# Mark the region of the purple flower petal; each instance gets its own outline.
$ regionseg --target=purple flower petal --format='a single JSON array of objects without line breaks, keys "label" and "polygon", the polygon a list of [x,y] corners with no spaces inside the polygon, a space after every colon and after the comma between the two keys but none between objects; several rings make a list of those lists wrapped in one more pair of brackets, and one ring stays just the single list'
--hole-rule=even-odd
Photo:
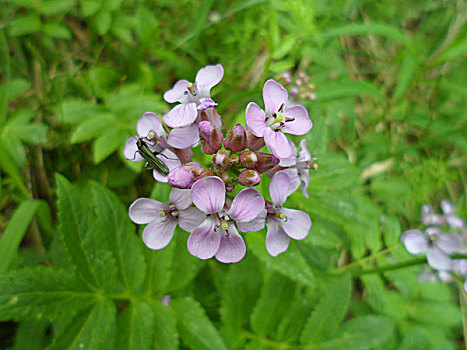
[{"label": "purple flower petal", "polygon": [[426,252],[428,247],[428,243],[427,238],[422,231],[418,230],[408,230],[402,235],[401,240],[410,254],[421,254]]},{"label": "purple flower petal", "polygon": [[304,239],[308,234],[312,224],[310,217],[306,212],[300,210],[296,210],[292,209],[282,208],[281,213],[285,214],[286,218],[282,223],[282,227],[289,237],[298,240]]},{"label": "purple flower petal", "polygon": [[246,222],[238,222],[236,223],[238,228],[241,232],[255,232],[260,230],[264,228],[265,224],[265,220],[267,215],[267,213],[266,209],[263,209],[256,218],[250,221]]},{"label": "purple flower petal", "polygon": [[454,214],[455,212],[455,208],[452,202],[446,199],[444,200],[442,200],[440,204],[441,209],[445,215]]},{"label": "purple flower petal", "polygon": [[191,233],[188,239],[187,244],[188,250],[192,255],[197,257],[201,259],[208,259],[212,257],[216,254],[218,250],[220,245],[221,237],[219,233],[215,231],[215,227],[218,223],[218,220],[214,220],[212,217],[208,217],[202,224]]},{"label": "purple flower petal", "polygon": [[184,93],[187,91],[187,84],[190,83],[186,80],[180,80],[175,83],[175,84],[172,89],[169,90],[165,92],[164,96],[164,100],[169,103],[173,103],[177,102],[186,103],[187,99]]},{"label": "purple flower petal", "polygon": [[310,181],[310,177],[309,170],[301,170],[299,171],[299,175],[301,186],[302,194],[303,194],[305,198],[309,198],[309,196],[307,192],[307,189]]},{"label": "purple flower petal", "polygon": [[295,168],[287,168],[289,169],[280,170],[279,172],[287,174],[289,177],[289,186],[288,193],[287,197],[293,193],[299,188],[300,184],[300,180],[299,171]]},{"label": "purple flower petal", "polygon": [[279,226],[277,222],[273,221],[268,221],[267,224],[266,247],[266,249],[271,256],[276,256],[287,250],[289,245],[289,238],[283,229]]},{"label": "purple flower petal", "polygon": [[274,131],[270,128],[266,128],[264,132],[264,140],[267,147],[276,157],[281,159],[290,157],[292,154],[292,150],[289,145],[287,137],[283,133],[279,131]]},{"label": "purple flower petal", "polygon": [[263,98],[265,106],[266,114],[271,116],[273,112],[278,112],[281,106],[286,104],[288,100],[288,95],[287,91],[281,84],[274,80],[270,78],[265,84],[263,88]]},{"label": "purple flower petal", "polygon": [[311,160],[311,155],[308,150],[306,146],[307,146],[307,141],[306,139],[302,139],[300,142],[299,147],[298,161],[307,161]]},{"label": "purple flower petal", "polygon": [[196,76],[195,81],[197,85],[200,96],[205,97],[210,97],[210,89],[214,86],[218,84],[222,79],[224,74],[224,70],[221,64],[215,65],[209,65],[200,69]]},{"label": "purple flower petal", "polygon": [[258,137],[263,137],[265,130],[268,128],[265,121],[265,114],[263,110],[254,102],[250,102],[247,106],[245,113],[246,123],[248,127],[253,134]]},{"label": "purple flower petal", "polygon": [[280,161],[279,165],[282,167],[291,167],[295,165],[296,165],[298,155],[296,147],[293,141],[289,139],[288,140],[289,146],[291,150],[292,153],[291,154],[288,158],[284,158],[280,159]]},{"label": "purple flower petal", "polygon": [[184,127],[172,129],[169,134],[167,141],[170,146],[180,149],[190,148],[195,146],[199,141],[199,137],[198,126],[195,124]]},{"label": "purple flower petal", "polygon": [[282,132],[284,132],[296,135],[303,135],[309,132],[312,127],[312,123],[308,115],[307,110],[303,106],[299,105],[295,105],[286,109],[284,112],[284,116],[286,119],[293,118],[295,119],[292,121],[286,122]]},{"label": "purple flower petal", "polygon": [[151,249],[157,250],[163,248],[169,244],[173,236],[175,228],[177,224],[176,220],[170,219],[165,218],[167,217],[160,217],[160,216],[147,225],[143,231],[142,238],[145,245]]},{"label": "purple flower petal", "polygon": [[[180,160],[178,159],[176,154],[172,151],[168,149],[165,149],[162,153],[157,155],[156,157],[162,161],[168,167],[170,171],[175,168],[180,166],[181,164]],[[155,180],[161,182],[166,183],[168,182],[168,178],[167,176],[160,173],[156,170],[154,168],[153,172],[153,176]]]},{"label": "purple flower petal", "polygon": [[460,237],[456,234],[443,234],[441,235],[440,235],[436,238],[435,245],[447,254],[453,254],[461,251],[462,247],[462,242]]},{"label": "purple flower petal", "polygon": [[228,237],[224,234],[220,235],[221,239],[219,248],[215,256],[218,261],[225,263],[234,263],[240,261],[245,255],[246,251],[246,247],[245,243],[243,239],[236,229],[234,224],[230,224],[228,228]]},{"label": "purple flower petal", "polygon": [[271,199],[274,205],[284,204],[286,200],[290,193],[291,181],[289,175],[284,171],[280,171],[275,173],[272,178],[270,183],[269,188]]},{"label": "purple flower petal", "polygon": [[184,230],[190,233],[200,226],[202,222],[206,219],[206,215],[198,209],[194,207],[187,208],[189,209],[179,211],[178,218],[178,222],[180,227]]},{"label": "purple flower petal", "polygon": [[454,229],[461,229],[465,227],[465,221],[460,217],[454,214],[447,214],[449,215],[445,215],[446,221],[449,226]]},{"label": "purple flower petal", "polygon": [[191,191],[193,203],[202,211],[207,214],[211,214],[216,213],[222,210],[224,206],[225,200],[225,185],[223,181],[218,177],[214,176],[211,176],[200,179],[192,185]]},{"label": "purple flower petal", "polygon": [[195,103],[183,103],[178,105],[173,108],[166,114],[163,117],[164,122],[170,127],[174,128],[177,127],[184,127],[193,124],[197,117],[198,113]]},{"label": "purple flower petal", "polygon": [[126,142],[123,153],[125,158],[128,160],[133,161],[139,161],[143,160],[143,157],[139,154],[137,144],[138,137],[134,136],[130,138]]},{"label": "purple flower petal", "polygon": [[189,207],[192,203],[191,195],[191,191],[188,189],[184,189],[172,188],[169,199],[171,204],[172,204],[179,210],[183,210]]},{"label": "purple flower petal", "polygon": [[227,213],[230,217],[236,221],[250,221],[254,219],[263,211],[265,206],[265,202],[263,198],[260,194],[257,189],[247,188],[249,189],[244,189],[238,193],[234,199],[230,208]]},{"label": "purple flower petal", "polygon": [[449,270],[451,267],[451,261],[448,255],[442,251],[442,250],[435,246],[434,246],[427,249],[427,260],[429,265],[433,268],[437,270]]},{"label": "purple flower petal", "polygon": [[200,98],[200,103],[197,107],[197,108],[199,111],[203,111],[209,108],[211,108],[217,106],[218,104],[210,98]]},{"label": "purple flower petal", "polygon": [[129,212],[130,219],[137,224],[147,224],[152,221],[159,217],[160,217],[159,213],[161,209],[165,210],[169,208],[169,205],[149,198],[139,198],[130,205]]},{"label": "purple flower petal", "polygon": [[158,137],[165,136],[166,134],[161,121],[159,117],[156,113],[150,112],[146,112],[137,122],[136,128],[137,132],[140,137],[147,137],[150,132],[154,132]]}]

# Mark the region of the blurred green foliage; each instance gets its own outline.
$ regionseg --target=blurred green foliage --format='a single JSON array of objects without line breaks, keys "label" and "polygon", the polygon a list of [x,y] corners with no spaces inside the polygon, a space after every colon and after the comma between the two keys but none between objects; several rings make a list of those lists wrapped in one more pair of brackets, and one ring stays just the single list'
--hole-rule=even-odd
[{"label": "blurred green foliage", "polygon": [[[357,349],[464,349],[462,322],[466,318],[465,293],[445,284],[418,283],[421,267],[359,276],[353,272],[409,259],[398,238],[403,230],[420,226],[420,205],[451,198],[461,216],[466,217],[466,98],[467,8],[464,1],[366,1],[268,0],[224,1],[202,0],[2,0],[0,15],[0,212],[2,232],[0,246],[0,347],[8,349]],[[292,242],[287,252],[273,259],[264,249],[264,232],[246,234],[248,253],[243,262],[231,266],[197,260],[186,252],[186,234],[177,230],[175,241],[162,251],[151,251],[142,244],[126,214],[129,203],[141,195],[167,200],[169,186],[155,183],[150,175],[122,157],[122,149],[142,113],[151,110],[162,115],[170,109],[161,96],[178,79],[192,79],[201,66],[217,63],[224,65],[225,77],[213,91],[226,129],[243,120],[246,104],[252,100],[260,102],[262,83],[287,71],[308,74],[316,99],[302,99],[315,126],[307,137],[310,152],[318,158],[319,171],[311,177],[308,200],[298,193],[289,199],[288,206],[308,211],[314,223],[310,234],[303,242]],[[164,294],[172,297],[168,306],[160,302]]]}]

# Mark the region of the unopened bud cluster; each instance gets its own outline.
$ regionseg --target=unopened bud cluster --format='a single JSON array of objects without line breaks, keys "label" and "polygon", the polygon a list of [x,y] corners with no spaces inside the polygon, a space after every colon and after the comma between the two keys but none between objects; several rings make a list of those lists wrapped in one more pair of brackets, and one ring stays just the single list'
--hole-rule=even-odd
[{"label": "unopened bud cluster", "polygon": [[[307,190],[311,170],[317,170],[314,160],[306,148],[306,139],[301,140],[298,150],[287,134],[306,135],[313,125],[304,106],[289,103],[287,90],[275,80],[268,80],[263,87],[264,110],[254,102],[247,104],[245,112],[245,125],[237,124],[226,130],[216,109],[218,103],[211,99],[210,90],[221,81],[224,71],[220,64],[199,69],[194,84],[182,79],[163,95],[167,103],[179,103],[166,114],[161,117],[152,112],[145,113],[137,122],[137,135],[127,141],[124,152],[125,157],[132,161],[145,161],[152,170],[154,180],[168,183],[172,188],[169,203],[164,203],[148,198],[138,198],[129,209],[130,218],[137,224],[148,224],[143,231],[143,242],[152,249],[160,249],[169,244],[177,226],[190,233],[187,243],[188,251],[198,258],[207,259],[215,256],[217,260],[227,263],[239,261],[245,256],[246,247],[241,232],[259,231],[267,226],[266,248],[273,257],[287,250],[290,239],[304,239],[312,225],[308,214],[302,211],[282,207],[288,196],[301,187],[304,196],[308,197]],[[256,188],[261,182],[263,175],[270,177],[269,193],[260,193]],[[202,153],[210,156],[210,162],[204,162],[193,158],[193,147],[200,147]]]}]

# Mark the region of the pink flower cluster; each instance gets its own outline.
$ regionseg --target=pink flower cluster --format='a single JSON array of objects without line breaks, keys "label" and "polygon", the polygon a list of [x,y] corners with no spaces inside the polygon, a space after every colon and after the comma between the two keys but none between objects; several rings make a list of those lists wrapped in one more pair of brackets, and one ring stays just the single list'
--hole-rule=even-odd
[{"label": "pink flower cluster", "polygon": [[[318,169],[306,147],[306,140],[301,140],[299,150],[285,134],[304,135],[313,127],[306,108],[300,105],[288,106],[288,91],[275,80],[268,80],[263,87],[264,110],[252,101],[246,108],[246,127],[238,124],[223,134],[221,118],[216,111],[217,103],[211,99],[210,90],[221,81],[224,73],[223,67],[219,64],[205,67],[199,70],[193,83],[181,79],[163,96],[167,103],[179,103],[161,118],[155,113],[147,112],[137,122],[137,135],[130,138],[125,145],[124,154],[127,159],[133,161],[145,161],[148,152],[165,164],[169,170],[168,174],[153,169],[154,180],[167,183],[172,187],[169,204],[146,198],[139,198],[129,207],[129,214],[132,221],[138,224],[147,224],[143,231],[143,241],[150,249],[162,249],[170,243],[177,226],[190,233],[187,243],[188,252],[201,259],[215,258],[224,263],[238,262],[245,256],[246,248],[242,233],[258,231],[267,226],[266,249],[273,257],[287,250],[290,238],[300,240],[306,237],[311,227],[311,218],[303,211],[282,207],[288,197],[300,187],[305,197],[310,178],[309,169]],[[191,148],[199,146],[204,154],[212,155],[211,164],[203,165],[192,160],[193,154]],[[262,173],[271,178],[269,189],[269,200],[265,199],[255,187],[260,184]],[[142,153],[141,139],[148,148]],[[260,151],[265,145],[269,152]],[[245,187],[236,193],[239,186]]]}]

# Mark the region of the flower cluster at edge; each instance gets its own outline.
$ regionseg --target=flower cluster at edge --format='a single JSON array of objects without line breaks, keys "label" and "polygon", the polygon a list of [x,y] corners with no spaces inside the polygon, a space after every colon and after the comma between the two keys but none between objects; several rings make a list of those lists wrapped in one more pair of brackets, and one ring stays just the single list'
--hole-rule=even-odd
[{"label": "flower cluster at edge", "polygon": [[[440,280],[444,282],[450,282],[456,280],[464,280],[464,288],[467,293],[467,260],[461,257],[467,253],[467,232],[465,221],[455,213],[455,207],[449,200],[443,200],[440,204],[442,214],[435,213],[432,206],[428,204],[422,205],[422,222],[424,226],[424,230],[416,229],[405,231],[401,237],[402,242],[410,254],[417,255],[425,255],[427,259],[428,264],[435,273],[427,269],[419,276],[420,279],[432,281]],[[462,258],[456,258],[456,253]]]},{"label": "flower cluster at edge", "polygon": [[[169,112],[161,117],[152,112],[147,112],[137,121],[136,134],[125,143],[124,155],[130,161],[144,161],[144,155],[138,147],[142,140],[151,153],[167,166],[168,173],[153,168],[153,176],[156,181],[168,183],[172,187],[168,204],[149,198],[139,198],[132,203],[129,209],[130,219],[137,224],[147,224],[142,233],[143,242],[151,249],[162,249],[170,243],[177,225],[189,233],[187,248],[192,255],[202,259],[214,258],[225,263],[239,262],[246,254],[246,246],[241,233],[258,231],[267,226],[266,249],[274,257],[288,249],[290,238],[300,240],[307,236],[311,227],[311,218],[303,211],[282,207],[288,197],[300,187],[304,196],[308,198],[307,189],[310,179],[310,170],[316,170],[317,166],[306,147],[306,140],[302,139],[298,148],[286,135],[306,135],[313,126],[305,107],[289,102],[287,90],[275,80],[268,80],[263,87],[264,110],[254,102],[248,104],[245,111],[246,125],[238,124],[223,134],[222,121],[216,110],[217,103],[210,97],[210,90],[221,81],[224,73],[223,67],[219,64],[206,66],[198,71],[194,82],[180,80],[164,94],[165,102],[176,104]],[[203,165],[193,160],[192,147],[200,147],[203,153],[211,156],[211,163]],[[271,178],[268,196],[262,195],[255,187],[259,185],[263,174]],[[269,152],[260,151],[265,145]],[[236,195],[239,185],[243,187]]]}]

